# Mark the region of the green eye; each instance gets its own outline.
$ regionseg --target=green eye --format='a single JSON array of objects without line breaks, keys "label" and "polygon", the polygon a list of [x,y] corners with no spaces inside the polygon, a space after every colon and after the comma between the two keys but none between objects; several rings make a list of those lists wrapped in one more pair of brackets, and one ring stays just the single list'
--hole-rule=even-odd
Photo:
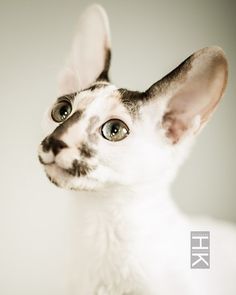
[{"label": "green eye", "polygon": [[70,102],[66,100],[64,100],[57,103],[56,104],[52,110],[51,115],[52,119],[56,122],[59,123],[64,121],[70,114],[72,110],[72,106]]},{"label": "green eye", "polygon": [[127,137],[129,133],[129,129],[127,125],[122,121],[118,119],[111,119],[102,125],[101,130],[102,136],[106,139],[110,141],[118,141],[122,140],[126,137]]}]

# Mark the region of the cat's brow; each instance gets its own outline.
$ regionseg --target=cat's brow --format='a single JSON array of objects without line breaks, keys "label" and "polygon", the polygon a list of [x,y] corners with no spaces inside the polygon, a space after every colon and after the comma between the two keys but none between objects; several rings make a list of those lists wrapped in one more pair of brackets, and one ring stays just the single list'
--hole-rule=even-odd
[{"label": "cat's brow", "polygon": [[68,100],[73,103],[74,100],[76,95],[78,94],[78,92],[74,92],[74,93],[69,94],[61,96],[62,97],[57,98],[57,103],[65,100]]}]

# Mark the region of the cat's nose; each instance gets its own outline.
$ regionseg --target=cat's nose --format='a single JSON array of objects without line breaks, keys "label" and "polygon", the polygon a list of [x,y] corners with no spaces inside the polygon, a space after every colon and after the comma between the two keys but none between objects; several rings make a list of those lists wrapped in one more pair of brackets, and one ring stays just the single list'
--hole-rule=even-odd
[{"label": "cat's nose", "polygon": [[55,156],[63,149],[68,147],[66,143],[64,141],[57,139],[52,136],[48,136],[50,137],[45,138],[42,143],[42,148],[44,152],[47,152],[52,151],[52,152],[54,155]]}]

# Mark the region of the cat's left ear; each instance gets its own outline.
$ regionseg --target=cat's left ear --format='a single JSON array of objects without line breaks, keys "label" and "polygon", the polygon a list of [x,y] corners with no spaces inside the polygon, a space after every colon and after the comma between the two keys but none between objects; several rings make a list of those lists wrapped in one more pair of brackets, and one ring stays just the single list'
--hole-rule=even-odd
[{"label": "cat's left ear", "polygon": [[111,55],[111,47],[109,27],[108,17],[104,9],[99,5],[94,4],[88,8],[81,17],[78,26],[78,31],[75,37],[66,68],[61,73],[59,79],[59,94],[62,95],[72,93],[88,87],[97,80],[103,80],[108,81],[108,73]]},{"label": "cat's left ear", "polygon": [[192,129],[193,133],[197,133],[205,124],[208,120],[219,102],[224,92],[227,82],[228,70],[226,58],[222,49],[218,47],[209,47],[198,51],[192,55],[181,64],[174,70],[162,79],[150,87],[144,94],[149,102],[153,101],[160,102],[163,108],[163,113],[161,121],[161,127],[165,130],[165,134],[173,144],[177,143],[186,135],[188,131]]}]

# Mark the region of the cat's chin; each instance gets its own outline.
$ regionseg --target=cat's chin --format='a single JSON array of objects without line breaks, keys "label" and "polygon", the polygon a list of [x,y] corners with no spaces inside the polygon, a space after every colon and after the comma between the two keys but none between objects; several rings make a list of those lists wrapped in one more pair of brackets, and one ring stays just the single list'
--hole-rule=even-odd
[{"label": "cat's chin", "polygon": [[100,188],[101,188],[101,186],[97,180],[90,178],[87,176],[74,176],[69,173],[64,169],[58,166],[57,164],[53,163],[54,164],[46,165],[44,166],[45,172],[49,180],[55,185],[61,188],[78,191],[94,191]]}]

